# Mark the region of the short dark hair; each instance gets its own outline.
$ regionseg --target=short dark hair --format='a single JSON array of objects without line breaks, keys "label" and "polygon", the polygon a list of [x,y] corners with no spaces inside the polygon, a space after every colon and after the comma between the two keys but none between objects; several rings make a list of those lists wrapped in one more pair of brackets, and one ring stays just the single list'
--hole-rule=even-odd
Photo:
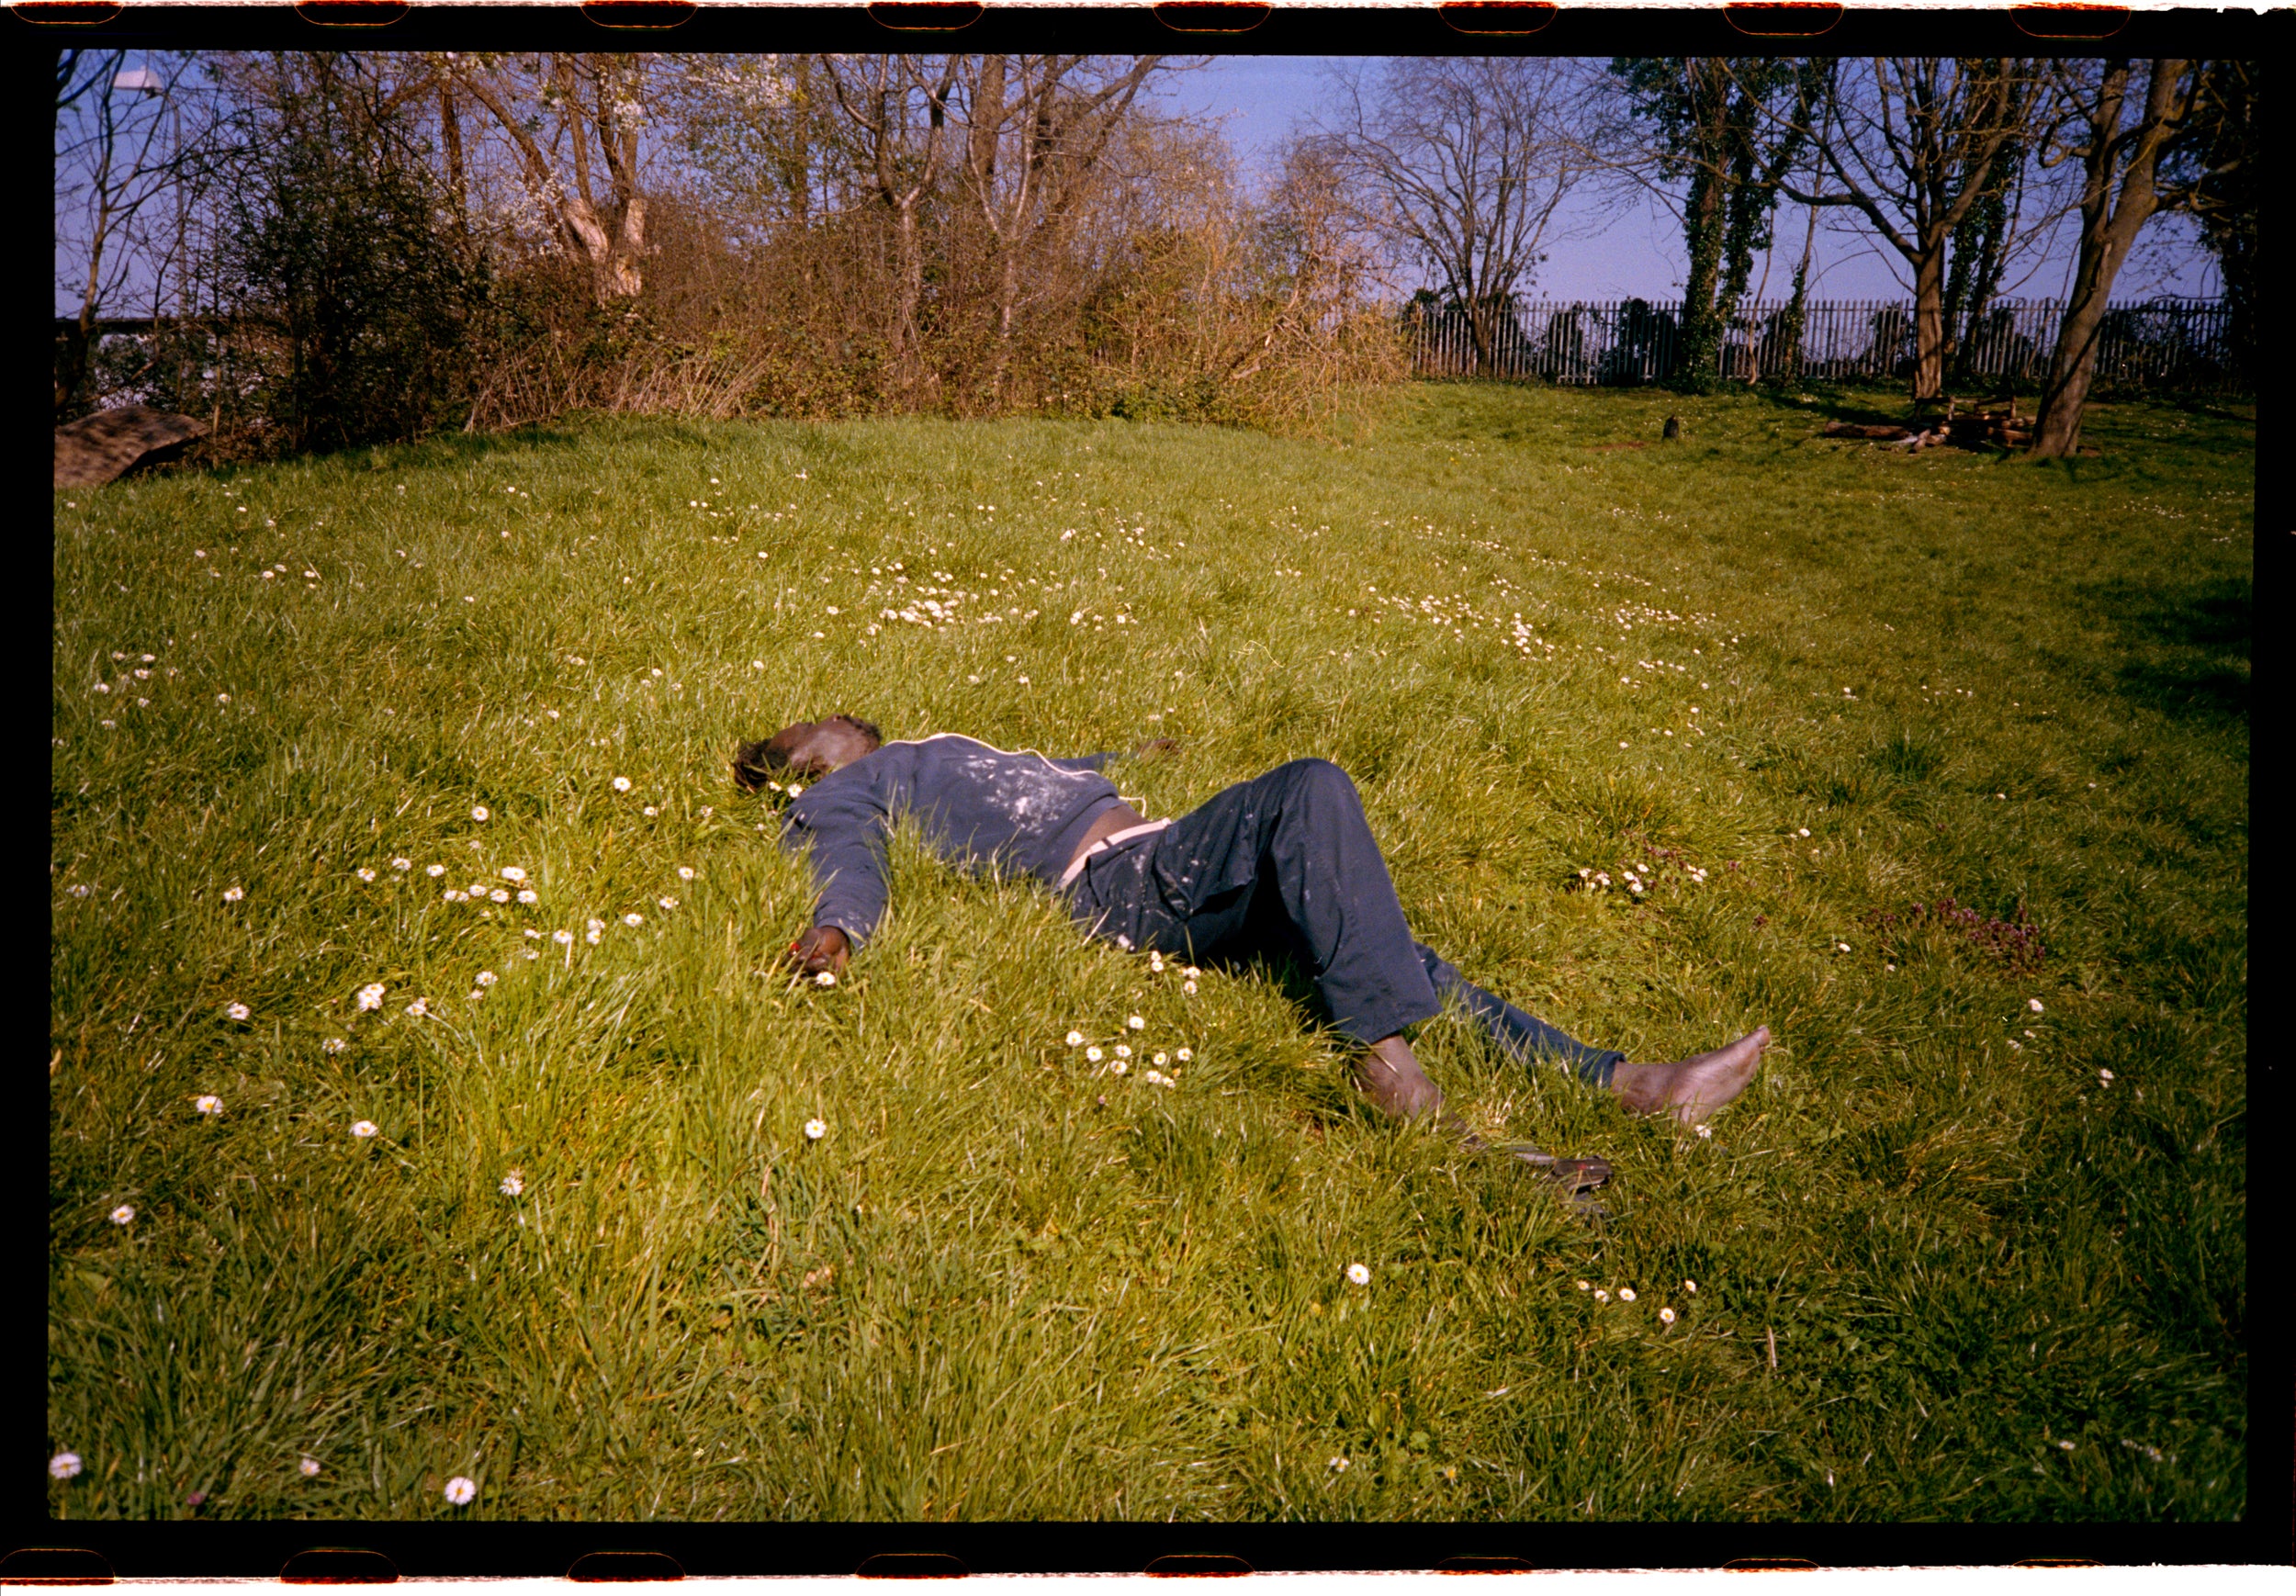
[{"label": "short dark hair", "polygon": [[[754,791],[767,782],[771,776],[787,769],[790,750],[779,741],[785,733],[777,733],[775,737],[742,745],[736,752],[733,763],[736,781],[746,790]],[[840,723],[868,737],[872,744],[883,744],[883,735],[876,725],[849,714],[839,714],[827,717],[821,724]]]},{"label": "short dark hair", "polygon": [[733,762],[734,774],[737,784],[746,790],[754,791],[765,783],[771,772],[778,770],[787,761],[780,750],[770,748],[768,741],[760,740],[742,745],[736,752]]}]

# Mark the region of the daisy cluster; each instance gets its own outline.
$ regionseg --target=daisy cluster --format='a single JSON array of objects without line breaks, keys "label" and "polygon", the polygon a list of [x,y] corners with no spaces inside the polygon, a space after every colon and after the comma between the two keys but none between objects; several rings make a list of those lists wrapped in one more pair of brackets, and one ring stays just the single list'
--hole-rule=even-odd
[{"label": "daisy cluster", "polygon": [[[1703,885],[1709,880],[1706,867],[1690,861],[1683,850],[1644,844],[1645,861],[1623,860],[1613,867],[1618,873],[1615,881],[1609,871],[1592,866],[1579,869],[1574,889],[1598,894],[1621,884],[1638,901],[1664,882],[1674,882],[1678,884]],[[1725,868],[1735,870],[1734,860]]]},{"label": "daisy cluster", "polygon": [[[1520,610],[1513,610],[1502,620],[1495,608],[1485,610],[1464,591],[1456,589],[1447,594],[1425,591],[1417,595],[1381,593],[1377,584],[1366,583],[1362,603],[1374,611],[1385,611],[1406,624],[1424,623],[1465,637],[1470,630],[1482,629],[1499,637],[1523,658],[1555,658],[1563,650]],[[1594,611],[1594,618],[1630,633],[1635,626],[1670,625],[1713,629],[1716,617],[1702,612],[1683,613],[1637,601]],[[1569,563],[1525,554],[1487,540],[1466,539],[1472,546],[1566,569]],[[1480,579],[1505,597],[1522,600],[1526,596],[1503,575],[1493,574]],[[1626,573],[1590,573],[1597,589],[1604,577],[1652,586],[1647,579]],[[1415,535],[1426,540],[1449,541],[1431,525]],[[1644,671],[1664,669],[1664,662],[1637,661]],[[1534,612],[1550,610],[1554,606],[1534,600]],[[1371,613],[1373,624],[1383,624],[1386,614]],[[1437,556],[1433,556],[1438,568],[1451,564]],[[1572,647],[1583,652],[1589,646],[1573,644]],[[1356,617],[1358,609],[1349,608],[1346,614]]]},{"label": "daisy cluster", "polygon": [[[1593,1302],[1599,1306],[1608,1306],[1613,1300],[1613,1290],[1582,1278],[1574,1282],[1577,1289],[1590,1294]],[[1615,1299],[1619,1304],[1630,1306],[1638,1301],[1639,1294],[1636,1288],[1626,1286],[1615,1287]],[[1661,1325],[1670,1327],[1677,1321],[1679,1314],[1672,1306],[1661,1306],[1655,1314]],[[1695,1296],[1699,1288],[1694,1281],[1686,1279],[1682,1282],[1683,1289],[1686,1295]]]},{"label": "daisy cluster", "polygon": [[[179,675],[179,668],[163,662],[159,656],[146,650],[110,650],[108,667],[100,662],[87,691],[98,701],[98,708],[120,713],[131,708],[149,708],[162,683]],[[116,718],[99,718],[101,729],[117,729]],[[229,702],[228,694],[219,702]]]},{"label": "daisy cluster", "polygon": [[[1107,1073],[1120,1077],[1130,1073],[1137,1061],[1142,1064],[1142,1082],[1170,1090],[1179,1086],[1178,1069],[1194,1062],[1193,1049],[1183,1044],[1168,1051],[1152,1046],[1142,1039],[1148,1023],[1143,1016],[1134,1014],[1128,1017],[1105,1043],[1089,1036],[1081,1028],[1070,1028],[1064,1040],[1067,1049],[1079,1050],[1092,1074]],[[1194,966],[1180,967],[1183,994],[1193,995],[1200,972]],[[1161,973],[1166,967],[1161,955],[1152,955],[1151,972]]]}]

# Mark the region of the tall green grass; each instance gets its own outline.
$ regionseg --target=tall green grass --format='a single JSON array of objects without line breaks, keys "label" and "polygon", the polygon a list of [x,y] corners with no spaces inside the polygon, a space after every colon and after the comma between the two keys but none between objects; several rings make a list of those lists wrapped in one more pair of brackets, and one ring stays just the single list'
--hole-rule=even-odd
[{"label": "tall green grass", "polygon": [[[1448,387],[1413,390],[1379,428],[1322,443],[1156,425],[901,421],[827,426],[594,421],[57,496],[55,553],[48,1428],[85,1470],[49,1489],[64,1516],[2223,1519],[2245,1509],[2244,1085],[2252,423],[2241,415],[2131,404],[2094,417],[2101,457],[2058,464],[1818,442],[1827,402],[1736,395],[1681,402],[1684,440],[1659,445],[1660,397]],[[1502,1057],[1454,1017],[1428,1023],[1414,1045],[1470,1120],[1618,1167],[1606,1223],[1579,1220],[1541,1185],[1368,1111],[1286,969],[1182,978],[1081,937],[1035,885],[963,880],[896,837],[893,913],[837,989],[791,989],[770,961],[806,921],[808,880],[726,768],[737,740],[840,709],[906,736],[950,729],[1059,754],[1180,741],[1112,772],[1150,815],[1172,815],[1288,758],[1327,756],[1356,775],[1414,928],[1474,978],[1579,1035],[1655,1061],[1771,1025],[1765,1069],[1704,1139]],[[2036,930],[2047,956],[2021,970],[1915,905],[1944,899]],[[447,901],[514,865],[539,902]],[[1120,1078],[1064,1041],[1140,1049]]]}]

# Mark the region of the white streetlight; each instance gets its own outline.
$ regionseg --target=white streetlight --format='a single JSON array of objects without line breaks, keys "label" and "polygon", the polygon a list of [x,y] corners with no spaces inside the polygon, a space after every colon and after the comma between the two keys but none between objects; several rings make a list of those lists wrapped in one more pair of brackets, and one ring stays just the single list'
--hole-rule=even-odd
[{"label": "white streetlight", "polygon": [[146,68],[141,68],[118,73],[111,82],[114,90],[148,95],[157,95],[165,93],[165,84],[159,74]]}]

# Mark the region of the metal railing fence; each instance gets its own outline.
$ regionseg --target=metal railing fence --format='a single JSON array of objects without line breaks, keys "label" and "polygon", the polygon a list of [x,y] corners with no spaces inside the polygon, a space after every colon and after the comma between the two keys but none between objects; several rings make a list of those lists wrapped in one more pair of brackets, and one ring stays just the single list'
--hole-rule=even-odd
[{"label": "metal railing fence", "polygon": [[[1480,352],[1465,306],[1416,303],[1404,310],[1415,377],[1550,382],[1560,385],[1632,385],[1664,380],[1679,373],[1681,303],[1631,299],[1610,302],[1514,302],[1498,309],[1485,348]],[[1891,301],[1806,301],[1797,318],[1786,300],[1740,305],[1723,335],[1716,374],[1725,379],[1896,380],[1909,376],[1916,354],[1912,304]],[[2226,387],[2239,381],[2247,363],[2234,357],[2229,307],[2221,299],[2159,299],[2111,306],[2099,334],[2095,379],[2097,387],[2193,389]],[[1998,300],[1949,328],[1947,382],[2036,385],[2045,377],[2065,306],[2054,300]]]}]

